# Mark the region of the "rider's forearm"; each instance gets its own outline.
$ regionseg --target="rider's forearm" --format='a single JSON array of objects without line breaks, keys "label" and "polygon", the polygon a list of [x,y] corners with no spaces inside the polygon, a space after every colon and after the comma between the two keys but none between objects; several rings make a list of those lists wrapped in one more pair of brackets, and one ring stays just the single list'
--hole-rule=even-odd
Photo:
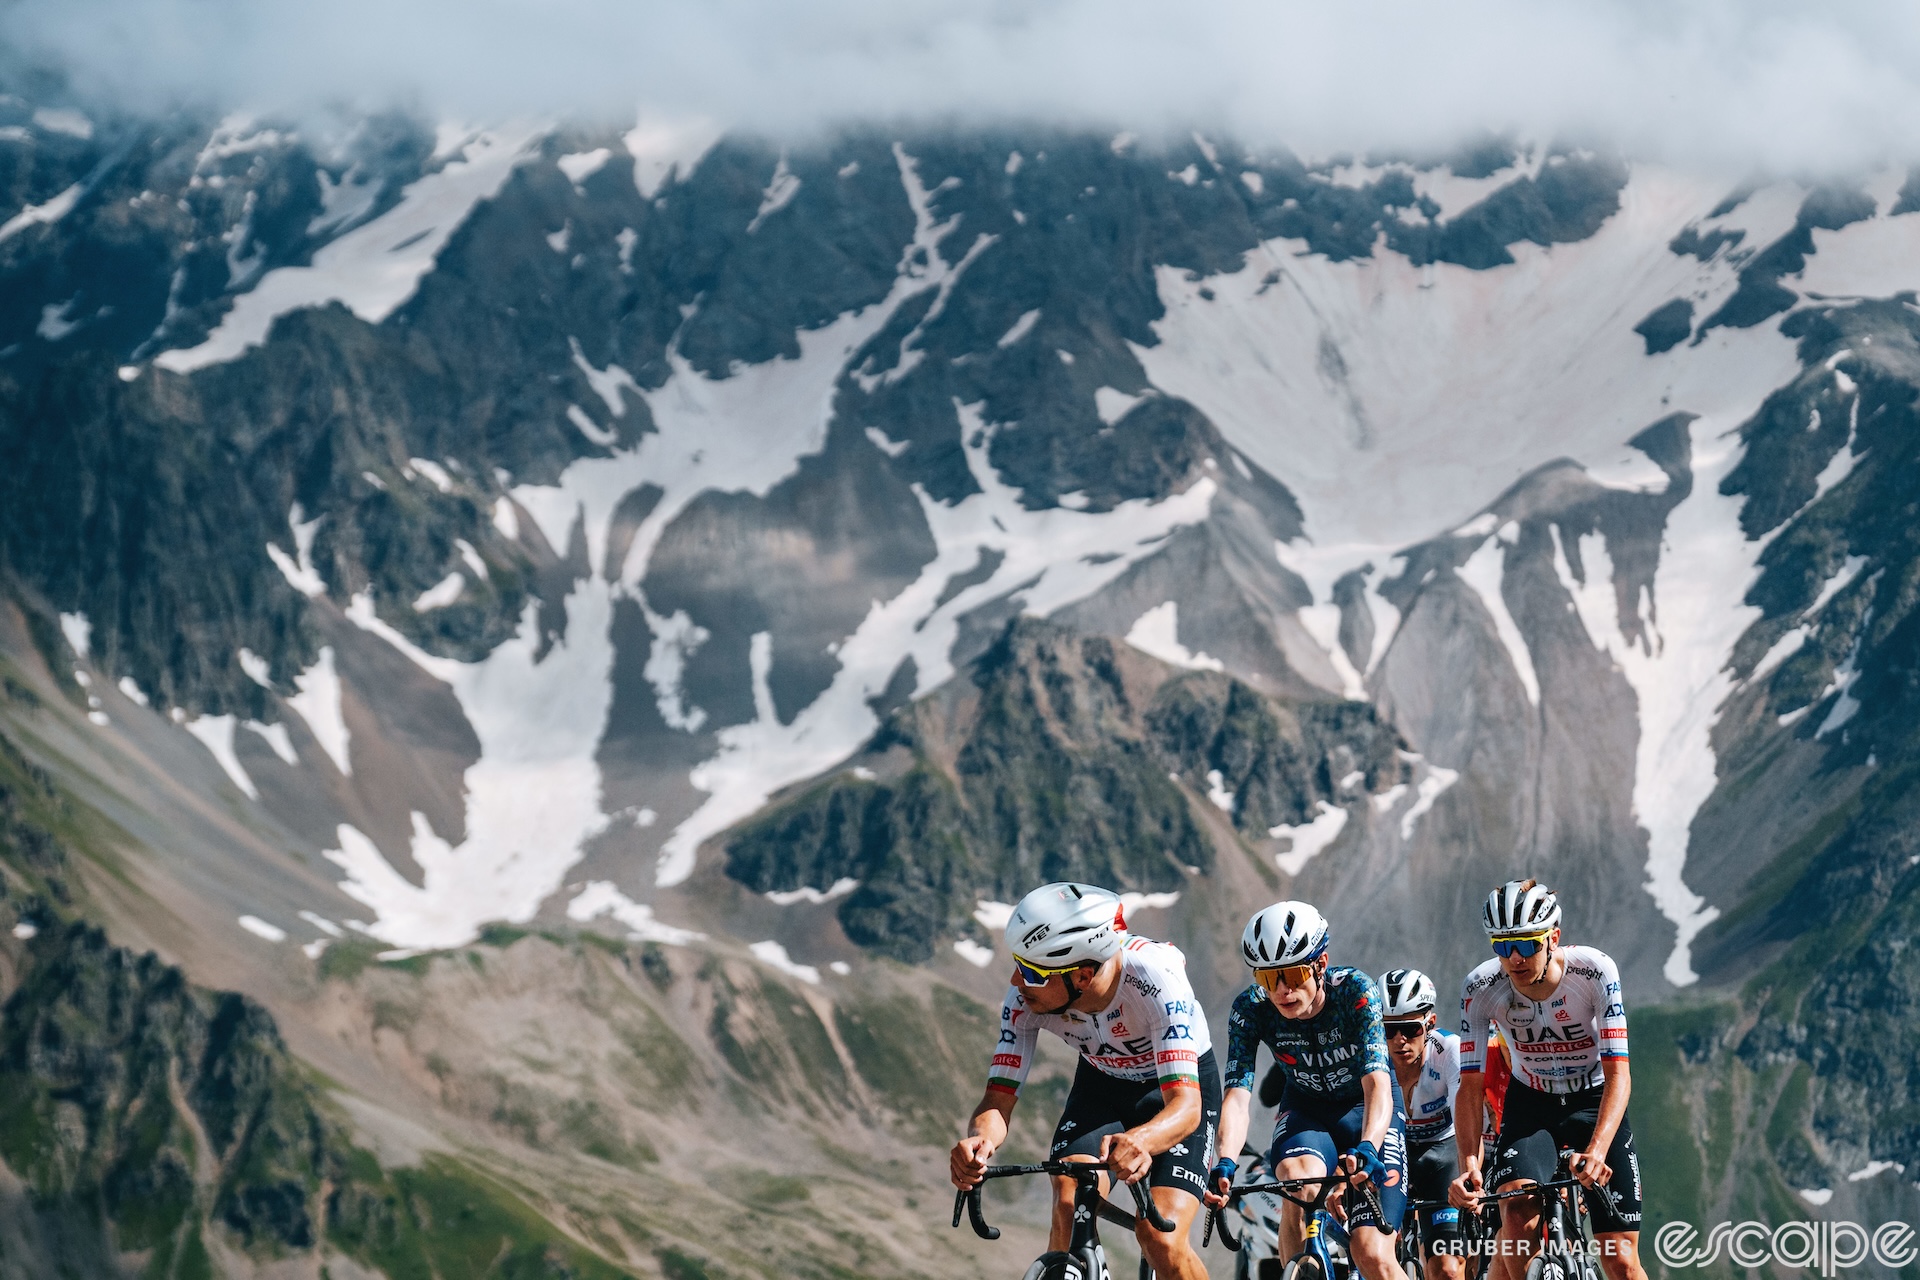
[{"label": "rider's forearm", "polygon": [[1226,1091],[1222,1103],[1217,1150],[1218,1157],[1236,1159],[1245,1142],[1250,1118],[1250,1090],[1243,1088],[1231,1088]]},{"label": "rider's forearm", "polygon": [[1629,1065],[1626,1058],[1603,1059],[1604,1086],[1597,1118],[1588,1151],[1604,1159],[1611,1145],[1627,1109],[1631,1088]]},{"label": "rider's forearm", "polygon": [[1373,1144],[1376,1151],[1381,1149],[1393,1115],[1393,1088],[1390,1077],[1384,1072],[1369,1072],[1362,1077],[1364,1108],[1361,1138]]},{"label": "rider's forearm", "polygon": [[984,1096],[970,1118],[968,1136],[985,1137],[996,1151],[1005,1141],[1010,1125],[1010,1116],[1017,1102],[1017,1096],[994,1090]]},{"label": "rider's forearm", "polygon": [[1483,1074],[1462,1072],[1453,1105],[1456,1143],[1460,1167],[1463,1172],[1471,1168],[1478,1168],[1481,1161],[1484,1124],[1485,1083]]},{"label": "rider's forearm", "polygon": [[1197,1085],[1163,1090],[1164,1106],[1155,1117],[1129,1131],[1135,1142],[1151,1154],[1158,1155],[1167,1151],[1191,1134],[1199,1127],[1202,1117],[1201,1095]]}]

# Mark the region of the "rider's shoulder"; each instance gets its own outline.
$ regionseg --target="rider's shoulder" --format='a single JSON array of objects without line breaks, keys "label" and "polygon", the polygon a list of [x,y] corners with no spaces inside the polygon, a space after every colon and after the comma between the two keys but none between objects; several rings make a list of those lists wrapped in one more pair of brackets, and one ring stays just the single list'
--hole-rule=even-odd
[{"label": "rider's shoulder", "polygon": [[1503,979],[1505,975],[1503,967],[1497,958],[1489,958],[1469,973],[1462,986],[1462,998],[1467,999],[1491,987]]},{"label": "rider's shoulder", "polygon": [[1598,948],[1586,945],[1565,946],[1566,973],[1598,982],[1618,984],[1618,969],[1614,960]]},{"label": "rider's shoulder", "polygon": [[1363,970],[1350,966],[1331,966],[1327,971],[1327,982],[1330,987],[1354,986],[1358,992],[1370,996],[1377,995],[1377,987],[1372,978]]},{"label": "rider's shoulder", "polygon": [[1132,936],[1120,951],[1122,983],[1149,999],[1157,998],[1166,984],[1183,985],[1187,982],[1184,952],[1171,943]]},{"label": "rider's shoulder", "polygon": [[1130,968],[1172,968],[1185,969],[1185,954],[1172,943],[1134,935],[1128,937],[1120,952],[1123,966]]}]

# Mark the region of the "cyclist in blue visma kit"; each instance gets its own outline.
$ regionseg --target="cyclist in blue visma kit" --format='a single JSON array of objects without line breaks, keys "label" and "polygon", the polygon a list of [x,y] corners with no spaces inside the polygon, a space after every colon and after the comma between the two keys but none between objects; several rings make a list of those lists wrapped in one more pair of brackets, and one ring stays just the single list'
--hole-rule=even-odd
[{"label": "cyclist in blue visma kit", "polygon": [[[1378,1220],[1362,1197],[1348,1196],[1349,1252],[1366,1280],[1391,1280],[1402,1275],[1395,1253],[1397,1232],[1406,1209],[1405,1103],[1388,1061],[1379,993],[1372,979],[1355,968],[1329,965],[1329,930],[1320,912],[1306,903],[1287,900],[1254,915],[1243,933],[1242,953],[1256,980],[1234,1000],[1228,1023],[1229,1049],[1220,1127],[1220,1152],[1239,1152],[1247,1128],[1258,1045],[1268,1044],[1286,1077],[1267,1163],[1279,1179],[1314,1177],[1341,1170],[1374,1187],[1382,1215]],[[1283,1205],[1279,1257],[1291,1257],[1301,1249],[1305,1227],[1303,1211],[1289,1202]],[[1238,1165],[1223,1155],[1210,1172],[1208,1204],[1222,1204]]]}]

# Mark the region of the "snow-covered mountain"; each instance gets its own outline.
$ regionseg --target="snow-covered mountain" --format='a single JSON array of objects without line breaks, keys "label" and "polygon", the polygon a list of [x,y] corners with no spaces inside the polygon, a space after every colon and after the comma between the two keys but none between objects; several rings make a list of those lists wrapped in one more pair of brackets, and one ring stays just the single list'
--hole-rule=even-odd
[{"label": "snow-covered mountain", "polygon": [[[482,131],[373,118],[334,138],[258,121],[108,120],[12,98],[0,102],[0,535],[9,583],[7,717],[29,754],[109,821],[163,927],[121,900],[124,935],[272,1002],[363,938],[390,960],[466,947],[506,926],[575,929],[755,966],[826,1010],[856,998],[890,957],[925,963],[929,982],[992,998],[999,908],[1040,875],[1095,874],[1136,895],[1141,926],[1187,944],[1210,997],[1237,979],[1229,937],[1252,907],[1283,893],[1321,902],[1353,961],[1420,964],[1449,982],[1480,956],[1476,909],[1490,882],[1532,873],[1561,887],[1571,930],[1617,954],[1637,1000],[1733,986],[1830,948],[1837,964],[1710,1051],[1845,1075],[1805,1039],[1863,968],[1917,977],[1897,946],[1909,898],[1913,454],[1920,449],[1920,182],[1893,170],[1823,187],[1666,170],[1580,149],[1492,140],[1446,157],[1315,159],[1199,135],[1171,141],[1052,133],[852,134],[802,151],[647,117],[625,132],[540,125]],[[1920,1156],[1920,1130],[1863,1125],[1860,1097],[1838,1085],[1814,1097],[1782,1177]],[[1876,1090],[1907,1089],[1892,1043],[1870,1051]]]}]

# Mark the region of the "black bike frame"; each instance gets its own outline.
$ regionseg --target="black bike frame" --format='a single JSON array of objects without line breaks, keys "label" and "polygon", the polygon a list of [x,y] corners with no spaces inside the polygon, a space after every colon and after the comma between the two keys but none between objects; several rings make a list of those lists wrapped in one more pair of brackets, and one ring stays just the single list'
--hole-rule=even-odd
[{"label": "black bike frame", "polygon": [[1556,1172],[1563,1175],[1547,1183],[1536,1183],[1509,1191],[1483,1194],[1478,1199],[1479,1206],[1536,1195],[1542,1202],[1542,1220],[1539,1244],[1542,1254],[1555,1248],[1567,1251],[1570,1235],[1576,1235],[1585,1243],[1592,1233],[1584,1199],[1580,1192],[1592,1190],[1618,1209],[1617,1195],[1607,1186],[1597,1183],[1590,1188],[1568,1174],[1568,1158],[1575,1152],[1563,1148],[1559,1153]]}]

